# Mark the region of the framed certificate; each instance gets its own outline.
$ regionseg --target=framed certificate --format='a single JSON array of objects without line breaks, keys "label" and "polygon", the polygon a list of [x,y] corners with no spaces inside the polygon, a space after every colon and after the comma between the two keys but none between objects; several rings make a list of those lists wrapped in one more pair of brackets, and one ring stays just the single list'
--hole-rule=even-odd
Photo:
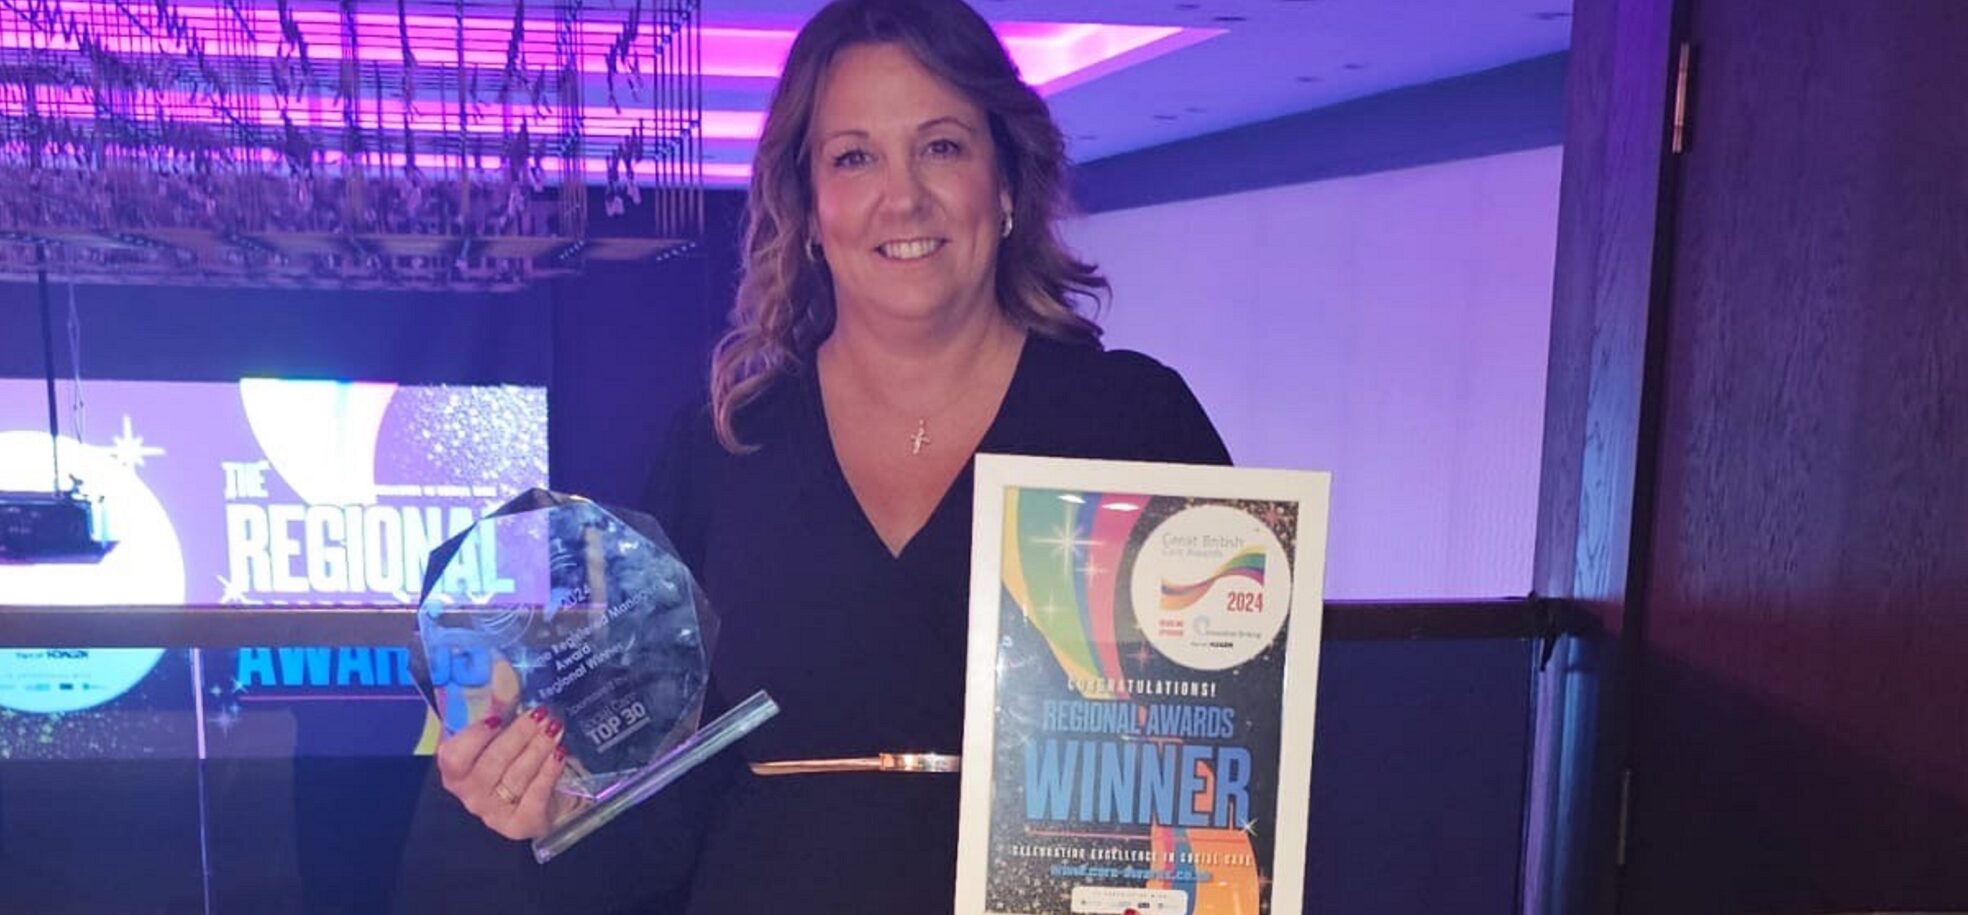
[{"label": "framed certificate", "polygon": [[978,455],[956,910],[967,915],[1299,913],[1301,905],[1329,496],[1326,473]]}]

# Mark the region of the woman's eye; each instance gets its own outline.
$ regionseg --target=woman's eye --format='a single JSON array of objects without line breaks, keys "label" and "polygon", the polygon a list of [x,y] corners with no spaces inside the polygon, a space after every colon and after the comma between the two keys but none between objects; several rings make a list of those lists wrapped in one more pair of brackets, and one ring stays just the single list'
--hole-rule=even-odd
[{"label": "woman's eye", "polygon": [[847,168],[856,167],[866,164],[869,159],[868,155],[865,151],[857,149],[851,149],[838,154],[832,160],[834,168]]},{"label": "woman's eye", "polygon": [[946,157],[959,155],[964,149],[957,141],[946,139],[939,139],[930,142],[927,147],[927,151],[932,155]]}]

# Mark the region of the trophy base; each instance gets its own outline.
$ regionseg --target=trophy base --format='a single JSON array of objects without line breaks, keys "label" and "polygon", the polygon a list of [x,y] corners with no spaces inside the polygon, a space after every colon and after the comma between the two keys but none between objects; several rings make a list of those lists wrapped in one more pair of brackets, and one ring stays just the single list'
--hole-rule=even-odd
[{"label": "trophy base", "polygon": [[696,732],[661,758],[613,783],[595,797],[592,805],[570,817],[547,834],[533,841],[532,850],[537,863],[546,863],[626,811],[657,793],[683,775],[758,727],[778,713],[778,705],[761,690]]}]

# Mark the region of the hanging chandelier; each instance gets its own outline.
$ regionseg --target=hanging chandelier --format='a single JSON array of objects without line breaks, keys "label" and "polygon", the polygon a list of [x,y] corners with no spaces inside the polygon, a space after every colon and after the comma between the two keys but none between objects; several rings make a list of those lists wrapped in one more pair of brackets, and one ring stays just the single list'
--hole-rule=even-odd
[{"label": "hanging chandelier", "polygon": [[577,268],[588,259],[642,259],[682,250],[702,234],[702,96],[699,0],[0,0],[0,278],[32,276],[39,269],[82,280],[336,287],[506,289]]}]

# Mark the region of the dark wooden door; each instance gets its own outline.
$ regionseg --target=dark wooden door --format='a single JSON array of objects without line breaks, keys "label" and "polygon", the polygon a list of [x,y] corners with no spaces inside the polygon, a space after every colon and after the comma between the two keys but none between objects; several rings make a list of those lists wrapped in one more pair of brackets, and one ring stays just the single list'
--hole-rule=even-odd
[{"label": "dark wooden door", "polygon": [[1629,733],[1630,821],[1620,896],[1623,913],[1770,913],[1968,909],[1968,0],[1689,0],[1687,30],[1695,48],[1687,154],[1679,158],[1665,304],[1659,436],[1640,445],[1658,460],[1637,611],[1641,643]]}]

